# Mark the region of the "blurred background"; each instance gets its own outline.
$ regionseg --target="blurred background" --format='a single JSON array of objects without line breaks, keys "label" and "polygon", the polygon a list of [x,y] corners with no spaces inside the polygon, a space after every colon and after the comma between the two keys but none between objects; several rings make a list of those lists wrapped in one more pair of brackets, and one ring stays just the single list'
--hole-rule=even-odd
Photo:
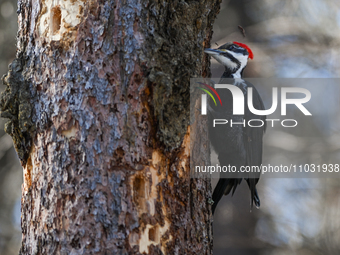
[{"label": "blurred background", "polygon": [[[243,182],[233,197],[224,197],[217,208],[214,219],[214,254],[253,255],[259,254],[272,255],[295,254],[299,255],[312,254],[340,254],[340,178],[296,179],[262,178],[258,184],[261,201],[261,208],[250,211],[248,187]],[[325,78],[340,78],[340,1],[334,0],[222,0],[221,10],[215,23],[212,48],[230,41],[246,42],[252,49],[256,58],[249,63],[244,75],[248,77]],[[308,136],[289,133],[284,129],[269,130],[265,136],[264,163],[334,163],[340,163],[340,117],[325,121],[320,114],[309,123],[308,129],[318,133],[318,137],[311,142]],[[20,222],[20,200],[22,177],[22,171],[10,138],[3,130],[4,120],[0,118],[0,254],[9,255],[18,254],[21,239]],[[8,64],[14,59],[16,50],[15,43],[17,27],[16,0],[0,0],[0,76],[6,72]],[[339,100],[333,100],[340,94],[336,86],[331,86],[326,89],[320,88],[320,104],[331,102],[327,105],[330,112],[338,116]],[[212,61],[212,72],[214,77],[220,77],[224,71],[217,63]],[[258,88],[265,101],[271,102],[266,89]],[[238,24],[245,28],[247,37],[243,37],[237,28]],[[1,83],[0,92],[4,89]]]},{"label": "blurred background", "polygon": [[[229,41],[238,41],[248,44],[254,53],[254,60],[249,62],[244,74],[245,77],[271,78],[275,77],[288,78],[318,78],[319,84],[308,84],[308,80],[302,79],[295,86],[310,89],[314,103],[306,108],[314,113],[311,119],[294,116],[299,122],[300,129],[268,128],[264,138],[263,163],[274,165],[340,163],[340,111],[339,96],[340,80],[323,79],[340,77],[340,0],[223,0],[221,9],[214,26],[214,34],[210,47],[215,48]],[[262,178],[257,185],[261,201],[261,207],[250,212],[248,187],[244,181],[233,196],[224,197],[217,208],[214,217],[214,254],[252,255],[256,254],[275,255],[297,254],[295,255],[340,254],[340,178]],[[271,88],[257,86],[267,109],[271,106]],[[212,60],[212,77],[220,77],[224,69],[216,61]],[[246,39],[238,30],[238,24],[246,30]],[[213,178],[213,184],[218,181]]]}]

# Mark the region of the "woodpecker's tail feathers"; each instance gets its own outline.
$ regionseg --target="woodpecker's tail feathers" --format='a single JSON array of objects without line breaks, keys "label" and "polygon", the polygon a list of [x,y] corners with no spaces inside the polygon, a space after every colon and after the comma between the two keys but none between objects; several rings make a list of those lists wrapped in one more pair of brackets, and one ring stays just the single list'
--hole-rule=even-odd
[{"label": "woodpecker's tail feathers", "polygon": [[254,202],[256,208],[259,209],[260,205],[260,201],[257,191],[256,187],[255,189],[255,193],[253,198],[253,202]]},{"label": "woodpecker's tail feathers", "polygon": [[[242,180],[241,178],[239,179],[235,179],[235,182],[233,186],[232,196],[233,196],[238,185],[240,185],[240,184]],[[225,195],[227,195],[226,193]]]},{"label": "woodpecker's tail feathers", "polygon": [[213,192],[212,199],[214,202],[212,206],[212,212],[214,215],[214,212],[218,203],[222,197],[224,195],[228,195],[233,188],[233,190],[232,194],[234,193],[237,187],[240,183],[242,179],[234,179],[220,178]]},{"label": "woodpecker's tail feathers", "polygon": [[250,179],[246,179],[248,185],[251,192],[251,206],[252,208],[255,203],[256,208],[259,208],[260,206],[260,200],[257,192],[256,185],[257,180],[253,178],[248,178]]}]

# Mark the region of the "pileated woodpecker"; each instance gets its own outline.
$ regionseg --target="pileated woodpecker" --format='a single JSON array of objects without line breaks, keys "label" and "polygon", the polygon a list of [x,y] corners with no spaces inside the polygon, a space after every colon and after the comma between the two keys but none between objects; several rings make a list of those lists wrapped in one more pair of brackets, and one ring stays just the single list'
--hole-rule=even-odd
[{"label": "pileated woodpecker", "polygon": [[[233,100],[231,92],[226,89],[222,89],[218,92],[223,101],[223,106],[210,105],[208,117],[209,125],[209,137],[212,145],[217,154],[221,166],[235,166],[238,172],[241,166],[260,166],[262,162],[263,135],[266,128],[265,116],[259,116],[252,113],[249,109],[247,103],[247,90],[250,86],[253,91],[253,105],[255,109],[264,110],[264,106],[261,98],[255,87],[250,83],[242,80],[242,75],[249,58],[253,60],[253,54],[251,50],[247,45],[236,42],[230,42],[221,46],[217,49],[212,49],[206,48],[204,52],[210,55],[226,68],[218,84],[231,84],[241,89],[244,95],[245,100],[244,115],[233,115],[232,105]],[[223,195],[228,195],[231,190],[233,195],[237,187],[242,182],[242,177],[246,180],[250,190],[251,200],[251,207],[254,203],[256,207],[260,207],[260,200],[256,188],[259,179],[260,173],[250,173],[246,176],[237,174],[232,176],[221,173],[220,178],[214,190],[212,198],[214,202],[212,207],[213,214],[218,203]],[[229,119],[238,124],[230,125],[212,125],[213,119]],[[248,121],[252,119],[260,119],[264,123],[262,127],[251,127],[247,125]]]}]

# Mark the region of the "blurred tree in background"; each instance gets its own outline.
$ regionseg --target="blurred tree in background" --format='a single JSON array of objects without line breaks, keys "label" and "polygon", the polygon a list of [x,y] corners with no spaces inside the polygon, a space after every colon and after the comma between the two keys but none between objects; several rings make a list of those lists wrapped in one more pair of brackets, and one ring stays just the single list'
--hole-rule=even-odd
[{"label": "blurred tree in background", "polygon": [[[223,198],[214,218],[214,254],[231,254],[235,255],[258,254],[298,254],[340,254],[339,238],[340,234],[340,179],[262,179],[258,185],[262,204],[260,210],[249,211],[249,194],[244,182],[234,196]],[[245,72],[245,77],[335,78],[340,76],[340,2],[335,0],[300,0],[296,1],[272,0],[223,0],[221,11],[214,26],[213,48],[215,41],[219,46],[228,41],[240,41],[249,44],[255,55],[255,60],[250,62]],[[320,136],[312,141],[308,136],[299,136],[288,133],[284,130],[269,130],[265,136],[264,163],[336,163],[340,162],[340,124],[338,100],[329,100],[339,96],[339,91],[320,88],[320,95],[316,95],[321,106],[326,105],[328,113],[334,115],[331,120],[314,118],[314,129],[319,130]],[[0,254],[17,254],[20,243],[20,202],[22,171],[11,144],[11,139],[3,131],[4,120],[0,119]],[[7,66],[15,56],[15,35],[17,28],[16,1],[0,1],[0,74],[7,72]],[[215,77],[221,76],[224,68],[212,61],[212,72]],[[237,28],[239,24],[246,29],[247,38],[243,38]]]},{"label": "blurred tree in background", "polygon": [[[249,214],[248,203],[249,197],[246,185],[232,197],[224,198],[214,218],[214,254],[318,254],[340,254],[339,236],[340,196],[340,179],[298,179],[268,179],[262,178],[259,183],[261,202],[261,208]],[[340,66],[340,2],[333,0],[290,1],[276,0],[243,0],[241,1],[223,1],[223,5],[214,27],[215,33],[212,42],[221,45],[228,41],[240,41],[249,44],[255,55],[254,61],[250,61],[245,72],[245,77],[323,78],[332,78],[339,77]],[[339,86],[319,87],[318,93],[312,94],[313,100],[319,103],[313,110],[321,110],[324,114],[314,116],[310,126],[305,125],[305,133],[299,136],[284,129],[268,129],[265,138],[263,164],[279,165],[284,164],[339,164],[340,158]],[[213,62],[212,72],[215,77],[219,77],[224,69],[218,64]],[[247,37],[243,38],[237,28],[238,24],[245,28]],[[261,91],[265,102],[271,102],[267,91]]]}]

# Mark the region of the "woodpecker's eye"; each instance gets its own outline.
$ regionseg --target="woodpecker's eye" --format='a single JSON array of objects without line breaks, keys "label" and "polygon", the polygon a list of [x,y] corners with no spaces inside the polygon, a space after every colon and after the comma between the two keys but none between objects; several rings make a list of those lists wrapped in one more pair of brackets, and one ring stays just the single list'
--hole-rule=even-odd
[{"label": "woodpecker's eye", "polygon": [[229,48],[230,50],[235,49],[235,46],[233,45],[232,44]]}]

